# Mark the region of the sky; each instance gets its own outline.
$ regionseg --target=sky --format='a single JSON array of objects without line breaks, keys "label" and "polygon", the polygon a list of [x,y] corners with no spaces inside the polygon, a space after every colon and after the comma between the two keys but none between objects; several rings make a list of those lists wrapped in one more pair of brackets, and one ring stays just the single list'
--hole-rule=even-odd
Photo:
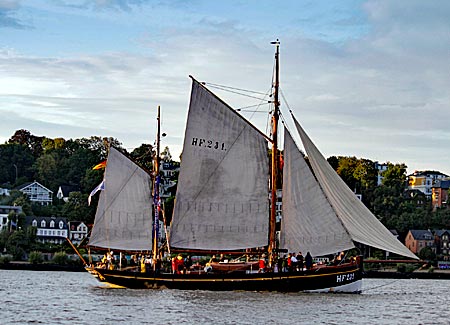
[{"label": "sky", "polygon": [[[191,85],[190,75],[200,81],[266,93],[271,87],[275,48],[270,42],[280,39],[280,87],[284,100],[281,106],[283,116],[288,120],[290,108],[324,156],[354,156],[375,161],[407,164],[409,174],[417,170],[435,170],[450,174],[450,1],[310,0],[229,0],[225,1],[191,0],[154,1],[136,0],[55,0],[41,1],[0,0],[0,143],[5,143],[18,129],[25,129],[37,136],[72,139],[94,136],[116,137],[129,152],[143,143],[154,143],[156,132],[156,112],[159,104],[162,112],[162,147],[168,146],[175,159],[181,153]],[[259,104],[260,100],[219,91],[219,96],[236,108]],[[262,114],[242,112],[264,132],[268,121]]]}]

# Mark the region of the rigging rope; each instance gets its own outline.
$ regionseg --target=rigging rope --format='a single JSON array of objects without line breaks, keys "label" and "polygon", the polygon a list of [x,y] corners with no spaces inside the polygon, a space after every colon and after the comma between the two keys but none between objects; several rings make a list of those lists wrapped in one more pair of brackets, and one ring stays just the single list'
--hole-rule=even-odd
[{"label": "rigging rope", "polygon": [[388,285],[390,285],[403,279],[397,279],[388,283],[376,286],[366,289],[362,290],[365,292],[368,291],[382,287],[384,287]]},{"label": "rigging rope", "polygon": [[[213,88],[225,91],[243,96],[256,99],[263,101],[267,99],[259,97],[258,97],[246,94],[240,93],[241,92],[230,90],[235,88],[223,86],[215,86],[210,84],[206,84],[211,88]],[[265,94],[254,92],[252,93],[255,93],[265,95]],[[240,89],[238,90],[242,91],[244,91],[246,90]],[[250,92],[252,91],[248,91],[246,92]]]}]

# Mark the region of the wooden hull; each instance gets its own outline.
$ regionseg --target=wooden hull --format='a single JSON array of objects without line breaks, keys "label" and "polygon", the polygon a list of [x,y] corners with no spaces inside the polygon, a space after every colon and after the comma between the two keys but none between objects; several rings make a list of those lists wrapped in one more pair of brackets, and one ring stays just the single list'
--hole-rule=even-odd
[{"label": "wooden hull", "polygon": [[155,289],[162,288],[188,290],[202,290],[225,291],[237,290],[250,291],[268,291],[291,292],[311,291],[324,292],[340,292],[359,293],[361,289],[362,271],[358,264],[346,264],[339,266],[328,266],[306,271],[274,273],[270,272],[266,273],[226,273],[222,274],[206,273],[172,274],[163,273],[158,274],[99,269],[87,269],[91,274],[95,275],[98,280],[122,287],[138,289]]}]

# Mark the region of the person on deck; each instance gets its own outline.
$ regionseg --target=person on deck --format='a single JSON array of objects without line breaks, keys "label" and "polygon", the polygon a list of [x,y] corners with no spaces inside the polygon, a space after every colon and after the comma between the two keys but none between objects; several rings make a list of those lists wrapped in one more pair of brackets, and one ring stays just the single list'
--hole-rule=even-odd
[{"label": "person on deck", "polygon": [[138,263],[136,255],[132,255],[130,259],[130,261],[129,265],[132,271],[136,271],[136,269],[138,265]]},{"label": "person on deck", "polygon": [[219,261],[216,256],[217,255],[213,255],[210,260],[209,263],[215,263],[219,262]]},{"label": "person on deck", "polygon": [[307,270],[310,270],[311,269],[313,264],[313,260],[311,255],[309,251],[308,251],[305,257],[305,265]]},{"label": "person on deck", "polygon": [[125,254],[122,254],[121,263],[121,268],[123,269],[127,268],[128,264],[128,262]]},{"label": "person on deck", "polygon": [[176,259],[176,273],[179,274],[184,273],[184,263],[182,255],[179,254]]},{"label": "person on deck", "polygon": [[171,260],[172,273],[175,274],[177,269],[176,260],[175,256],[174,258],[173,256]]},{"label": "person on deck", "polygon": [[187,256],[184,261],[185,272],[183,273],[189,272],[192,265],[192,261],[190,256]]},{"label": "person on deck", "polygon": [[293,268],[292,267],[292,255],[289,253],[286,260],[287,266],[287,271],[290,272],[291,272]]},{"label": "person on deck", "polygon": [[259,260],[259,268],[258,273],[265,273],[266,267],[266,265],[265,254],[262,254],[261,258]]},{"label": "person on deck", "polygon": [[299,252],[296,257],[297,261],[297,267],[298,271],[303,271],[304,263],[304,258],[301,252]]},{"label": "person on deck", "polygon": [[293,254],[295,253],[292,253],[290,258],[291,262],[290,272],[291,271],[295,271],[297,268],[297,263],[298,261],[295,255]]}]

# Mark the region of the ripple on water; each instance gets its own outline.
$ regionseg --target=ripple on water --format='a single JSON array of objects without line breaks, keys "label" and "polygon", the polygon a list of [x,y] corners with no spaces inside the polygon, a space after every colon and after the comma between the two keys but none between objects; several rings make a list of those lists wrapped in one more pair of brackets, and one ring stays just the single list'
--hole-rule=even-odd
[{"label": "ripple on water", "polygon": [[113,323],[134,324],[191,324],[195,323],[238,324],[275,324],[299,322],[308,324],[450,324],[450,313],[448,307],[450,300],[446,289],[450,284],[448,280],[408,280],[370,279],[364,280],[364,292],[359,295],[250,292],[219,292],[199,291],[110,289],[102,287],[88,273],[14,271],[0,270],[3,283],[0,293],[2,323],[9,324],[109,324]]}]

